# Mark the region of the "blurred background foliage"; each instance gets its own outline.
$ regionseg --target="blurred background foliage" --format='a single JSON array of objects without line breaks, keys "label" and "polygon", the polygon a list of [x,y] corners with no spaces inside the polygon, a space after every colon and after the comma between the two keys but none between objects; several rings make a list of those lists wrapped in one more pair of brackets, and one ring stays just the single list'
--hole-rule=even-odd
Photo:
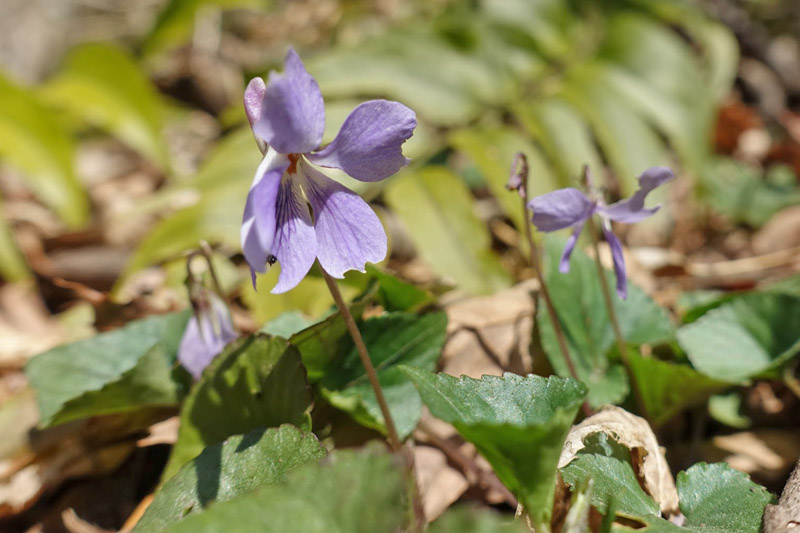
[{"label": "blurred background foliage", "polygon": [[[238,254],[242,206],[260,156],[244,117],[240,99],[248,78],[280,68],[288,42],[295,46],[320,85],[328,108],[325,141],[330,141],[350,110],[368,97],[399,100],[417,111],[420,125],[405,149],[413,163],[398,175],[379,184],[355,183],[344,175],[340,178],[373,202],[389,231],[394,257],[407,259],[416,253],[439,280],[472,293],[487,293],[512,283],[519,266],[498,251],[518,244],[514,230],[522,221],[518,198],[503,189],[514,152],[524,151],[530,160],[532,195],[575,184],[582,165],[588,163],[613,199],[633,192],[637,175],[650,165],[673,165],[701,202],[710,197],[713,209],[742,223],[757,226],[797,197],[796,183],[773,171],[767,179],[713,152],[713,131],[719,106],[732,87],[739,59],[734,35],[695,2],[632,0],[539,0],[320,2],[284,2],[261,0],[148,0],[129,7],[122,2],[69,4],[84,17],[80,35],[65,28],[65,37],[25,65],[8,64],[0,77],[0,158],[4,169],[3,194],[29,194],[49,211],[45,226],[60,246],[99,230],[103,240],[126,250],[112,292],[118,302],[132,299],[152,265],[165,265],[168,284],[182,284],[182,254],[205,239],[217,247],[223,282],[230,289],[250,284]],[[48,268],[19,240],[26,215],[17,211],[0,218],[0,274],[11,281],[49,273]],[[314,294],[322,280],[310,276],[299,289],[266,303],[243,290],[243,301],[262,322],[291,307],[316,315],[330,304]],[[101,181],[125,174],[145,175],[144,185],[104,192]],[[674,220],[666,214],[649,222],[662,242]],[[64,8],[49,7],[38,14],[56,25]],[[259,279],[260,295],[273,284],[276,270]],[[101,13],[103,24],[90,24]],[[353,275],[354,288],[364,283]]]}]

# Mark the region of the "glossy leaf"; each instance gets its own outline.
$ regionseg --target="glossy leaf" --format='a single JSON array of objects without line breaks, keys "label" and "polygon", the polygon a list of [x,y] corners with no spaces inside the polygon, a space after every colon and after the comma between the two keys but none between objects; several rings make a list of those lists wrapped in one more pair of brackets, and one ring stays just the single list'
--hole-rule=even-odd
[{"label": "glossy leaf", "polygon": [[[447,317],[442,311],[419,316],[407,313],[394,313],[363,321],[359,327],[374,365],[399,436],[402,440],[415,429],[421,415],[422,402],[411,380],[398,368],[398,364],[433,372],[445,340]],[[343,357],[336,358],[330,363],[320,384],[326,398],[332,405],[349,413],[357,422],[385,433],[384,419],[354,344],[350,343]]]},{"label": "glossy leaf", "polygon": [[489,462],[500,479],[523,503],[537,529],[550,521],[555,489],[556,467],[566,436],[586,393],[585,385],[570,379],[554,377],[547,378],[531,375],[525,377],[508,373],[501,376],[484,376],[479,380],[464,376],[458,378],[444,374],[432,374],[418,369],[403,368],[416,385],[425,404],[434,416],[452,424],[466,440],[471,441]]}]

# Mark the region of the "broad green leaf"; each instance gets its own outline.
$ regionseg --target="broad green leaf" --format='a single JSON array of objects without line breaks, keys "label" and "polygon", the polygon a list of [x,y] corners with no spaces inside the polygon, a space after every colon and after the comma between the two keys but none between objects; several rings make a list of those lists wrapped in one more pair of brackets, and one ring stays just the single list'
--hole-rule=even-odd
[{"label": "broad green leaf", "polygon": [[524,505],[538,531],[548,531],[552,510],[558,461],[566,436],[586,393],[585,385],[570,379],[554,377],[547,378],[531,375],[525,377],[508,373],[501,376],[484,376],[479,380],[464,376],[458,378],[444,374],[432,374],[415,368],[403,368],[416,385],[425,404],[434,416],[452,424],[465,439],[473,443],[492,466],[496,474]]},{"label": "broad green leaf", "polygon": [[604,515],[607,511],[613,498],[616,513],[629,518],[643,517],[651,514],[658,515],[660,506],[641,488],[631,461],[630,451],[624,446],[608,438],[607,433],[599,432],[586,437],[584,442],[586,446],[579,451],[571,462],[560,469],[565,482],[575,487],[590,477],[595,482],[592,494],[592,504]]},{"label": "broad green leaf", "polygon": [[508,286],[509,279],[497,257],[490,249],[490,236],[484,223],[478,218],[473,209],[474,201],[468,189],[458,177],[445,167],[430,166],[417,172],[407,171],[393,179],[387,187],[385,194],[386,201],[403,222],[420,254],[439,274],[456,282],[461,289],[473,293],[486,293]]},{"label": "broad green leaf", "polygon": [[[447,317],[444,311],[419,315],[397,312],[363,321],[359,327],[376,371],[399,436],[404,440],[415,428],[421,415],[422,402],[411,380],[397,366],[402,365],[433,371],[440,356],[446,333]],[[320,383],[324,396],[334,406],[349,413],[357,422],[385,433],[385,421],[354,344],[350,343],[343,356],[332,361]]]},{"label": "broad green leaf", "polygon": [[518,519],[511,514],[502,514],[495,512],[467,506],[462,504],[449,509],[440,517],[433,522],[426,530],[429,533],[520,533],[529,531],[524,524],[524,520]]},{"label": "broad green leaf", "polygon": [[735,470],[725,463],[706,464],[699,462],[684,472],[679,473],[676,479],[676,485],[679,496],[681,510],[686,517],[685,527],[692,530],[737,533],[747,531],[760,532],[764,507],[773,501],[773,496],[763,487],[751,481],[745,473]]},{"label": "broad green leaf", "polygon": [[121,48],[108,44],[84,44],[71,51],[59,73],[44,85],[41,94],[54,107],[63,109],[97,127],[107,130],[163,168],[169,167],[168,155],[162,134],[164,105],[158,92],[131,56]]},{"label": "broad green leaf", "polygon": [[509,128],[491,127],[473,127],[466,129],[455,130],[449,138],[451,144],[457,149],[465,153],[477,166],[485,182],[507,216],[515,223],[516,227],[521,228],[523,223],[531,223],[523,214],[520,197],[506,189],[512,160],[519,151],[527,156],[529,167],[528,196],[532,197],[549,192],[558,187],[559,184],[540,152],[539,148],[517,132]]},{"label": "broad green leaf", "polygon": [[700,373],[688,365],[673,363],[643,356],[632,350],[629,355],[632,370],[638,385],[651,424],[658,426],[668,421],[682,410],[701,404],[712,395],[731,386],[729,382],[713,379]]},{"label": "broad green leaf", "polygon": [[[276,285],[280,271],[280,265],[276,264],[265,273],[257,276],[256,290],[252,285],[251,279],[244,279],[241,284],[240,292],[242,299],[257,323],[263,323],[273,319],[285,311],[298,310],[311,317],[318,317],[322,315],[332,307],[334,303],[323,278],[319,276],[307,275],[293,290],[278,294],[271,294],[271,289]],[[353,295],[353,291],[342,286],[343,295],[349,300]]]},{"label": "broad green leaf", "polygon": [[[545,278],[551,292],[554,306],[561,323],[569,350],[579,376],[589,387],[589,403],[595,407],[610,403],[620,403],[628,393],[627,377],[622,367],[609,359],[609,352],[616,342],[604,301],[594,261],[578,249],[572,253],[569,273],[559,273],[558,265],[565,241],[553,235],[545,237]],[[622,300],[613,295],[614,308],[625,340],[629,345],[656,344],[667,342],[673,338],[674,330],[667,313],[635,286],[628,282],[628,298]],[[549,360],[559,375],[570,376],[569,371],[558,344],[549,315],[542,304],[538,312],[541,341]],[[615,286],[614,276],[609,270],[605,274],[610,287]]]},{"label": "broad green leaf", "polygon": [[252,7],[264,4],[268,4],[267,0],[170,0],[159,12],[154,24],[145,39],[143,47],[145,54],[152,55],[189,42],[192,36],[192,31],[199,18],[208,17],[212,18],[213,23],[220,24],[213,19],[218,17],[221,9]]},{"label": "broad green leaf", "polygon": [[479,114],[485,106],[502,102],[508,95],[513,86],[507,72],[491,62],[477,57],[480,53],[466,54],[424,29],[398,29],[362,43],[357,47],[334,49],[307,62],[309,71],[317,80],[324,95],[336,98],[364,95],[383,96],[402,102],[416,111],[421,117],[440,125],[453,125],[467,122]]},{"label": "broad green leaf", "polygon": [[282,337],[287,339],[313,325],[318,322],[309,319],[302,313],[298,311],[286,311],[265,324],[260,328],[259,332],[269,335]]},{"label": "broad green leaf", "polygon": [[668,160],[664,144],[655,131],[623,100],[614,92],[605,78],[607,67],[601,64],[587,64],[572,72],[563,94],[589,121],[595,134],[615,173],[623,196],[629,196],[638,189],[638,181],[636,177],[649,167],[667,164]]},{"label": "broad green leaf", "polygon": [[177,350],[189,317],[188,311],[166,315],[154,316],[132,322],[124,327],[67,345],[57,347],[34,357],[26,366],[26,374],[37,394],[42,426],[50,426],[89,416],[130,411],[149,405],[173,404],[177,402],[177,386],[171,377],[171,369],[176,358]]},{"label": "broad green leaf", "polygon": [[796,356],[800,347],[800,299],[788,295],[767,293],[750,293],[735,298],[708,312],[694,322],[679,328],[677,335],[678,341],[697,370],[713,378],[733,382],[740,382],[752,377],[773,375],[775,370]]},{"label": "broad green leaf", "polygon": [[335,451],[322,463],[304,465],[289,473],[283,482],[265,486],[254,492],[229,501],[216,504],[204,512],[193,515],[167,529],[169,533],[240,533],[265,532],[284,533],[288,532],[321,533],[339,532],[364,533],[402,531],[407,514],[403,504],[406,500],[406,483],[404,470],[394,457],[383,451],[382,447],[371,447],[361,451]]},{"label": "broad green leaf", "polygon": [[205,448],[200,455],[185,465],[157,491],[153,500],[133,531],[148,533],[162,531],[171,524],[204,510],[214,503],[227,501],[252,492],[260,487],[282,481],[287,474],[303,464],[316,461],[325,456],[325,451],[313,434],[307,434],[290,425],[283,425],[278,428],[258,429],[244,435],[235,435],[220,443]]},{"label": "broad green leaf", "polygon": [[575,185],[579,180],[585,164],[598,176],[604,166],[598,153],[588,125],[575,108],[559,96],[531,103],[518,104],[515,108],[524,127],[545,149],[548,155],[559,171],[561,184]]},{"label": "broad green leaf", "polygon": [[0,74],[0,159],[9,163],[23,172],[32,191],[66,223],[73,228],[81,226],[88,220],[88,201],[82,186],[74,174],[74,143],[70,136],[56,119],[53,112],[43,106],[30,90],[17,86]]},{"label": "broad green leaf", "polygon": [[249,433],[252,429],[275,427],[288,422],[305,430],[310,429],[310,410],[313,398],[298,351],[285,340],[257,334],[234,342],[212,362],[186,399],[181,410],[178,438],[161,479],[169,480],[181,467],[195,457],[207,446],[221,442],[231,435]]}]

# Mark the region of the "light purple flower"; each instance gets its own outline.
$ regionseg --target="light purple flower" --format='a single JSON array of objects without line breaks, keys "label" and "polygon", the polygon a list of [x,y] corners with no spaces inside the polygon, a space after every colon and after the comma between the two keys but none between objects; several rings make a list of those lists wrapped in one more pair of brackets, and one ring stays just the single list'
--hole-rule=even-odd
[{"label": "light purple flower", "polygon": [[196,380],[200,378],[203,371],[214,358],[224,349],[227,344],[238,336],[235,332],[227,306],[217,295],[210,291],[204,291],[204,298],[196,303],[196,312],[189,320],[178,350],[178,360]]},{"label": "light purple flower", "polygon": [[527,204],[533,211],[533,223],[539,231],[550,232],[572,227],[573,231],[566,244],[560,261],[559,270],[563,273],[569,272],[569,260],[585,222],[597,213],[603,220],[602,229],[611,251],[617,281],[616,286],[618,295],[624,300],[627,295],[626,271],[621,243],[611,231],[610,220],[626,223],[638,222],[654,214],[661,207],[645,208],[644,203],[646,197],[652,190],[674,178],[672,170],[666,167],[653,167],[646,170],[638,177],[639,187],[636,193],[629,198],[610,205],[604,205],[601,199],[591,199],[582,192],[574,188],[561,189],[534,198]]},{"label": "light purple flower", "polygon": [[271,72],[267,84],[260,78],[253,79],[246,89],[244,99],[245,110],[256,140],[265,156],[258,168],[245,205],[241,235],[243,251],[253,273],[266,271],[266,264],[281,263],[281,273],[272,293],[282,293],[296,286],[308,272],[316,259],[327,273],[340,279],[350,269],[364,271],[366,262],[380,262],[386,255],[386,234],[376,214],[358,195],[323,174],[316,167],[338,168],[357,180],[371,182],[382,180],[393,174],[410,161],[402,155],[402,145],[412,134],[417,124],[414,112],[398,102],[374,100],[360,104],[348,116],[335,139],[320,151],[325,119],[323,99],[317,82],[305,69],[298,55],[291,48],[287,55],[283,74]]}]

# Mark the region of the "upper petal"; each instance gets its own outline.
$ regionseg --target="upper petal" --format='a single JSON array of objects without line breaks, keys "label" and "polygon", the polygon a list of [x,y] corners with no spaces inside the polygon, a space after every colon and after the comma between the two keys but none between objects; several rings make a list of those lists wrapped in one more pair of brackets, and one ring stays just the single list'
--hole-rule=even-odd
[{"label": "upper petal", "polygon": [[383,100],[372,100],[359,105],[350,113],[333,142],[319,152],[308,156],[310,161],[321,166],[339,168],[355,179],[371,182],[384,179],[392,175],[410,161],[402,155],[402,144],[412,135],[417,123],[415,114],[412,110],[400,103]]},{"label": "upper petal", "polygon": [[585,220],[594,213],[595,205],[582,192],[574,188],[564,188],[531,199],[527,206],[533,210],[533,223],[539,231],[550,232],[566,228]]},{"label": "upper petal", "polygon": [[257,169],[255,178],[248,195],[245,205],[240,236],[244,255],[252,270],[259,272],[264,272],[267,259],[273,253],[272,249],[276,230],[276,214],[278,191],[282,176],[289,165],[289,160],[284,156],[270,149]]},{"label": "upper petal", "polygon": [[266,91],[266,85],[264,81],[261,77],[256,77],[249,82],[244,93],[244,105],[247,118],[252,128],[257,120],[261,117],[263,99]]},{"label": "upper petal", "polygon": [[271,72],[263,97],[260,117],[253,126],[254,133],[282,154],[310,152],[320,146],[324,130],[324,103],[318,84],[312,76],[308,73],[299,57],[293,49],[289,49],[285,62],[284,74]]},{"label": "upper petal", "polygon": [[627,288],[626,269],[622,247],[620,242],[616,236],[609,230],[603,227],[603,231],[610,248],[616,277],[616,290],[619,297],[624,300],[627,296]]},{"label": "upper petal", "polygon": [[610,219],[625,223],[634,223],[642,220],[650,216],[659,210],[660,206],[645,209],[644,204],[647,195],[657,187],[675,178],[671,169],[664,167],[651,167],[643,172],[639,177],[639,189],[629,198],[604,207],[597,208],[600,214]]},{"label": "upper petal", "polygon": [[347,270],[364,271],[366,262],[376,263],[384,259],[387,252],[387,239],[382,225],[376,214],[362,198],[344,186],[328,178],[306,163],[302,163],[302,170],[308,179],[307,195],[313,209],[318,246],[317,256],[323,269],[333,277],[342,278]]},{"label": "upper petal", "polygon": [[299,189],[296,176],[292,176],[282,182],[278,196],[277,209],[277,227],[273,252],[279,263],[281,269],[278,282],[271,292],[276,294],[285,292],[295,287],[305,276],[312,266],[317,254],[317,241],[311,216],[306,203]]}]

